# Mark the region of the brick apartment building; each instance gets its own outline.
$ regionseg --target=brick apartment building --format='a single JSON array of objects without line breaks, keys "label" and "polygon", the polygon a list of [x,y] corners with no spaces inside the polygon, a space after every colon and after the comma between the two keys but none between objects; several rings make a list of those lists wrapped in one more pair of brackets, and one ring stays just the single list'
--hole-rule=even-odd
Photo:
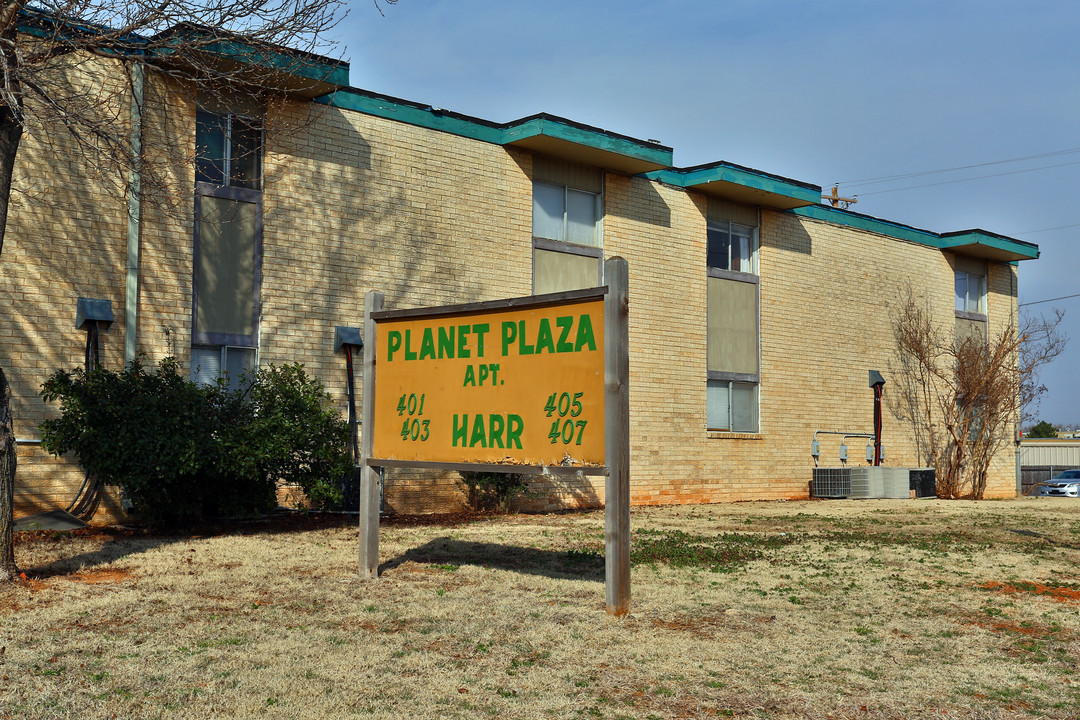
[{"label": "brick apartment building", "polygon": [[[630,271],[631,498],[638,505],[807,497],[812,466],[811,441],[817,430],[864,432],[872,428],[873,395],[867,386],[867,370],[886,371],[894,348],[888,310],[899,289],[910,286],[927,298],[939,318],[965,332],[998,331],[1017,316],[1017,262],[1039,256],[1037,246],[979,230],[940,234],[823,205],[820,187],[724,162],[689,168],[672,168],[672,149],[543,114],[499,124],[349,87],[348,66],[326,60],[319,80],[268,108],[236,108],[167,90],[168,83],[150,68],[145,85],[160,90],[136,120],[152,153],[156,136],[190,148],[189,160],[166,169],[191,193],[175,214],[146,207],[134,218],[127,199],[107,193],[76,157],[65,160],[63,141],[25,138],[16,179],[38,178],[53,203],[21,202],[12,209],[0,278],[0,362],[12,380],[19,460],[16,515],[65,507],[83,479],[74,461],[52,458],[37,445],[38,423],[57,411],[37,395],[49,372],[82,364],[85,336],[74,325],[78,297],[109,300],[117,320],[101,339],[103,365],[115,369],[140,352],[152,363],[172,354],[207,379],[223,370],[298,361],[323,381],[344,412],[345,361],[333,352],[334,326],[362,326],[364,294],[373,289],[385,292],[387,309],[490,300],[598,285],[604,257],[626,257]],[[385,492],[388,509],[407,512],[453,509],[465,498],[454,475],[388,470]],[[603,478],[543,480],[537,504],[583,506],[603,503]],[[885,412],[883,430],[887,465],[918,467],[912,431]],[[1002,453],[993,466],[988,496],[1016,494],[1012,453]],[[823,440],[822,464],[835,464],[839,437]],[[293,123],[294,132],[264,135],[260,127]],[[110,497],[102,512],[116,512],[116,498]]]}]

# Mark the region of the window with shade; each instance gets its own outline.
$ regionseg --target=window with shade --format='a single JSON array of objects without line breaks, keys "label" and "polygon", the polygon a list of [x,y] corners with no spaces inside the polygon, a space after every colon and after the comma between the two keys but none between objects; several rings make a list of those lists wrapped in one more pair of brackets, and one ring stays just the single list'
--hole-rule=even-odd
[{"label": "window with shade", "polygon": [[987,263],[978,259],[958,256],[954,262],[955,334],[957,342],[969,340],[985,341],[987,336]]},{"label": "window with shade", "polygon": [[707,228],[707,363],[706,414],[708,430],[754,433],[759,432],[759,278],[757,272],[757,209],[711,200]]},{"label": "window with shade", "polygon": [[532,233],[533,237],[533,293],[540,294],[595,287],[600,284],[603,252],[601,232],[602,202],[602,179],[600,171],[538,157],[534,162]]},{"label": "window with shade", "polygon": [[197,382],[212,383],[224,377],[230,386],[237,386],[246,374],[257,367],[260,306],[262,235],[261,154],[262,138],[256,122],[228,113],[212,113],[200,110],[196,118],[196,169],[191,364],[191,378]]}]

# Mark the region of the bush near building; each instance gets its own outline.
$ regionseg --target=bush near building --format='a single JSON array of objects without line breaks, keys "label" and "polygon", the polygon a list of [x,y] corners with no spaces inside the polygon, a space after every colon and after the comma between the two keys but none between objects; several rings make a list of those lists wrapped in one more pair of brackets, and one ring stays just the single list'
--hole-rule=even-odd
[{"label": "bush near building", "polygon": [[187,525],[212,517],[254,514],[275,507],[275,489],[278,481],[299,485],[314,506],[326,507],[340,500],[340,480],[352,467],[347,452],[347,425],[334,411],[323,408],[326,394],[318,380],[308,377],[300,364],[263,368],[231,387],[224,381],[208,386],[189,381],[174,358],[165,358],[153,369],[137,359],[117,373],[106,369],[57,371],[41,386],[44,400],[60,402],[61,416],[41,423],[43,448],[56,455],[73,452],[87,473],[105,484],[119,486],[140,517],[154,525]]}]

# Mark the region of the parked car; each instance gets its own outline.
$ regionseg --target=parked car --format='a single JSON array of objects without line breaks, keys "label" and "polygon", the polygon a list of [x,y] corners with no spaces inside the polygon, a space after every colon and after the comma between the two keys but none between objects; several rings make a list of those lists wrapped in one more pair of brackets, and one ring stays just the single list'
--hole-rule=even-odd
[{"label": "parked car", "polygon": [[1058,497],[1070,497],[1075,498],[1080,497],[1080,469],[1072,469],[1063,471],[1045,483],[1039,488],[1038,493],[1041,496]]}]

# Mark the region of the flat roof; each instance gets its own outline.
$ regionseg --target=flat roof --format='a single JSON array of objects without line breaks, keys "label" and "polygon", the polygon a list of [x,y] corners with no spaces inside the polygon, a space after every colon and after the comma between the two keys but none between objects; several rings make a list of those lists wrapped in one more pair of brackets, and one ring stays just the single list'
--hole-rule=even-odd
[{"label": "flat roof", "polygon": [[820,202],[821,196],[821,187],[722,161],[688,168],[672,168],[646,173],[646,177],[671,185],[697,190],[707,194],[749,204],[761,205],[778,209],[788,209],[805,206]]},{"label": "flat roof", "polygon": [[836,224],[874,232],[892,237],[962,254],[1005,262],[1014,262],[1039,258],[1038,245],[997,234],[981,230],[967,230],[944,233],[938,233],[823,204],[791,209],[794,214]]}]

